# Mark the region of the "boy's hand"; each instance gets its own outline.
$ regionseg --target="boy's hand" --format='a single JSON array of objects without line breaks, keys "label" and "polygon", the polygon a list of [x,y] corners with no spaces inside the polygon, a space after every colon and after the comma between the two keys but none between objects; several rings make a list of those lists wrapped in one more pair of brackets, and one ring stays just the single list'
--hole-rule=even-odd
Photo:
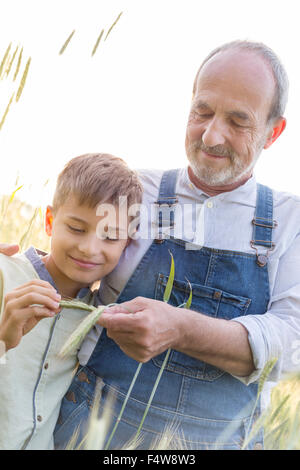
[{"label": "boy's hand", "polygon": [[0,253],[4,254],[8,256],[11,256],[15,254],[19,251],[19,246],[15,244],[13,245],[12,243],[11,245],[2,243],[2,245],[0,242]]},{"label": "boy's hand", "polygon": [[29,332],[42,318],[52,317],[60,311],[59,302],[60,296],[52,286],[48,282],[37,279],[29,282],[13,290],[4,297],[4,308],[0,324],[0,340],[4,341],[7,350],[15,347],[20,343],[22,336]]}]

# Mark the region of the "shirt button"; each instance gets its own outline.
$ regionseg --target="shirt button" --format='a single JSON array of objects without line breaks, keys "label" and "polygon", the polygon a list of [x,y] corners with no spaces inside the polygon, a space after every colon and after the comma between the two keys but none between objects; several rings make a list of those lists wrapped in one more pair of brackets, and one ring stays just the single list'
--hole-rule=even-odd
[{"label": "shirt button", "polygon": [[38,414],[37,419],[40,423],[42,421],[42,417],[43,416],[39,415]]},{"label": "shirt button", "polygon": [[213,202],[212,201],[208,201],[207,203],[207,207],[209,208],[213,208]]}]

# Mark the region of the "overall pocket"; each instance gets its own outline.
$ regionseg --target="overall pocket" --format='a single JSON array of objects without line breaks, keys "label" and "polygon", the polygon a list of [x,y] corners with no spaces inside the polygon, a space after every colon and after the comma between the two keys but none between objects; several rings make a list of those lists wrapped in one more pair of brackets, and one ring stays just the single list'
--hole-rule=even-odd
[{"label": "overall pocket", "polygon": [[[252,299],[235,295],[228,292],[199,284],[191,283],[192,291],[192,303],[190,309],[215,318],[231,319],[245,315]],[[225,372],[211,365],[179,352],[172,350],[166,365],[166,370],[188,376],[194,378],[211,381],[215,380],[225,373]],[[188,282],[174,279],[172,292],[168,303],[174,306],[178,306],[187,301],[190,293],[190,287]],[[159,300],[163,300],[164,291],[169,277],[160,273],[157,279],[155,295],[155,299]],[[153,358],[152,361],[156,366],[161,367],[165,353]]]}]

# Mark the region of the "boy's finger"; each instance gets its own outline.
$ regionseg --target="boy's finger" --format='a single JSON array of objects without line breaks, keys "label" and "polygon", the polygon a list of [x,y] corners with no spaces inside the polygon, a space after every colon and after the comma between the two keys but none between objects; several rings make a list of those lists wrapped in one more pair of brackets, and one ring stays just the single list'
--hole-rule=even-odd
[{"label": "boy's finger", "polygon": [[29,319],[33,317],[37,320],[41,320],[42,318],[51,317],[55,316],[56,312],[52,310],[45,307],[39,306],[32,306],[27,308],[20,311],[24,319]]},{"label": "boy's finger", "polygon": [[15,254],[19,251],[19,246],[15,244],[7,244],[3,243],[1,244],[0,245],[0,253],[4,254],[8,256],[11,256]]},{"label": "boy's finger", "polygon": [[34,279],[17,287],[13,290],[18,290],[23,288],[26,287],[30,287],[32,288],[36,286],[39,286],[51,289],[55,291],[57,290],[47,281],[46,281],[39,279]]},{"label": "boy's finger", "polygon": [[7,304],[7,308],[11,311],[24,309],[33,305],[38,305],[46,307],[54,311],[58,311],[60,308],[59,302],[51,298],[47,295],[44,295],[40,293],[30,292],[10,300]]},{"label": "boy's finger", "polygon": [[61,296],[57,292],[50,284],[36,285],[27,285],[25,284],[21,286],[6,294],[5,298],[6,302],[11,300],[16,299],[28,294],[32,294],[34,295],[39,294],[47,296],[56,301],[60,301],[61,300]]}]

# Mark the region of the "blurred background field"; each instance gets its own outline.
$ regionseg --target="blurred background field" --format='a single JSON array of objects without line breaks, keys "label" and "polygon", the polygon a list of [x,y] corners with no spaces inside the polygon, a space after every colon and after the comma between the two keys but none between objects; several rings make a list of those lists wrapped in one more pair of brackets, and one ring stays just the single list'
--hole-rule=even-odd
[{"label": "blurred background field", "polygon": [[1,243],[19,244],[22,252],[32,245],[43,251],[49,252],[50,246],[50,239],[46,234],[44,228],[44,208],[40,207],[41,206],[34,207],[23,201],[16,195],[15,196],[11,195],[4,195],[0,197],[0,239]]}]

